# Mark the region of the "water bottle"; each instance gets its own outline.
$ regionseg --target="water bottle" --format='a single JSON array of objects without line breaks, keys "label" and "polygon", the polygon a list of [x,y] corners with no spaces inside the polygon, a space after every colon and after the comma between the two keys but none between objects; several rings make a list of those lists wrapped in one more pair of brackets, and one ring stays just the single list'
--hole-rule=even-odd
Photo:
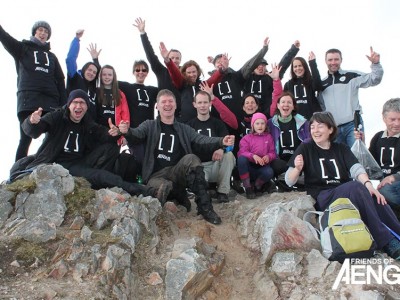
[{"label": "water bottle", "polygon": [[142,184],[142,179],[141,175],[137,175],[137,182],[138,184]]},{"label": "water bottle", "polygon": [[226,154],[228,152],[234,151],[233,150],[234,146],[233,145],[231,146],[227,146],[225,149]]}]

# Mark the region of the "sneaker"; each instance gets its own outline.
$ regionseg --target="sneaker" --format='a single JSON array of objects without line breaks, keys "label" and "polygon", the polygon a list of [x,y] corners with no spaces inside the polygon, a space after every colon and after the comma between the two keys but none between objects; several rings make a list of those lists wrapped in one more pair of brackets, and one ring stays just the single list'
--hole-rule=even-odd
[{"label": "sneaker", "polygon": [[159,200],[162,206],[166,203],[168,195],[172,189],[172,182],[170,181],[163,181],[159,187],[156,191],[154,196]]},{"label": "sneaker", "polygon": [[197,214],[201,214],[206,221],[208,221],[208,222],[216,225],[221,224],[222,220],[221,219],[213,209],[212,208],[207,211],[200,212]]},{"label": "sneaker", "polygon": [[220,203],[225,203],[229,202],[229,199],[227,194],[217,192],[217,202]]},{"label": "sneaker", "polygon": [[255,199],[256,197],[256,196],[252,187],[248,187],[250,188],[245,188],[246,198],[249,199]]},{"label": "sneaker", "polygon": [[388,255],[389,256],[393,258],[393,259],[400,260],[400,241],[396,238],[392,238],[389,243],[385,246],[384,245],[383,249]]}]

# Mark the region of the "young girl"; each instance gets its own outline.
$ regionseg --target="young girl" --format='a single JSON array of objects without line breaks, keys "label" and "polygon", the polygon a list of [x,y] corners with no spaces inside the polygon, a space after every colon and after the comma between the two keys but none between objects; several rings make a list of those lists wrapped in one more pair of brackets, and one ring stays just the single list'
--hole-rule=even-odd
[{"label": "young girl", "polygon": [[268,131],[267,123],[267,119],[265,115],[261,113],[256,113],[252,115],[251,124],[251,133],[250,133],[242,138],[239,145],[238,158],[238,168],[239,174],[246,192],[246,197],[249,199],[254,199],[258,195],[262,195],[263,185],[273,179],[274,173],[269,163],[275,159],[276,159],[276,155],[274,141],[271,135]]},{"label": "young girl", "polygon": [[[126,98],[123,92],[119,90],[116,73],[113,67],[109,65],[106,65],[101,68],[100,73],[100,85],[97,92],[96,99],[96,122],[102,125],[109,127],[109,118],[113,124],[117,126],[123,121],[130,122],[130,116],[129,109]],[[120,146],[123,141],[123,137],[117,141]]]}]

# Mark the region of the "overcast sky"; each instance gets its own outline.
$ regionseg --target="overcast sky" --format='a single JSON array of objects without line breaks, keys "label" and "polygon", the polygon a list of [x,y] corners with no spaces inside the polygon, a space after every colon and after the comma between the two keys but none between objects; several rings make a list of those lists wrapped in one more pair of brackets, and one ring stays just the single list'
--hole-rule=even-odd
[{"label": "overcast sky", "polygon": [[[398,17],[400,0],[350,0],[322,1],[318,0],[302,1],[295,0],[267,1],[263,0],[245,1],[208,0],[198,1],[183,0],[175,1],[148,0],[144,1],[116,1],[103,3],[99,1],[37,1],[20,0],[7,2],[8,8],[0,11],[0,23],[6,31],[18,40],[29,39],[33,23],[38,20],[46,20],[52,26],[51,48],[58,58],[66,74],[65,60],[69,45],[77,29],[86,29],[81,42],[81,51],[78,61],[78,68],[91,59],[85,47],[93,41],[101,48],[100,63],[114,65],[119,80],[133,82],[132,65],[134,60],[145,58],[138,31],[133,25],[135,18],[140,17],[146,20],[146,30],[157,55],[159,42],[164,41],[167,47],[179,49],[183,53],[182,62],[192,59],[198,62],[205,73],[213,68],[206,60],[207,56],[227,52],[231,58],[230,67],[237,69],[260,49],[266,36],[270,36],[270,49],[265,57],[270,62],[277,62],[295,40],[300,40],[301,44],[299,55],[308,58],[309,50],[315,52],[320,73],[324,77],[327,69],[324,60],[324,52],[330,48],[339,48],[343,54],[342,69],[370,72],[370,64],[366,57],[371,45],[381,54],[381,60],[385,73],[381,84],[377,87],[361,90],[360,96],[368,141],[376,131],[383,129],[381,114],[382,104],[388,99],[400,96],[398,79],[400,39],[400,21]],[[8,178],[9,170],[13,163],[19,138],[19,127],[16,114],[16,72],[13,58],[0,46],[0,80],[2,88],[2,117],[0,123],[2,129],[0,153],[0,181]],[[156,85],[155,75],[150,73],[146,84]],[[35,153],[40,139],[32,144],[30,152]],[[287,71],[283,83],[289,79]]]}]

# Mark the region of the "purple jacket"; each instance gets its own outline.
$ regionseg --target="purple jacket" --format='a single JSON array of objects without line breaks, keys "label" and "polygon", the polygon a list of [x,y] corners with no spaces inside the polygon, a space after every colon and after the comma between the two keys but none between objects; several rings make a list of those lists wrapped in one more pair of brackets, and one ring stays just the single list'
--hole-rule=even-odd
[{"label": "purple jacket", "polygon": [[250,161],[254,163],[253,154],[257,155],[261,158],[268,154],[269,162],[277,158],[273,137],[270,133],[265,132],[261,134],[254,133],[250,133],[242,137],[240,141],[238,154],[237,155],[238,157],[243,156],[247,158]]}]

